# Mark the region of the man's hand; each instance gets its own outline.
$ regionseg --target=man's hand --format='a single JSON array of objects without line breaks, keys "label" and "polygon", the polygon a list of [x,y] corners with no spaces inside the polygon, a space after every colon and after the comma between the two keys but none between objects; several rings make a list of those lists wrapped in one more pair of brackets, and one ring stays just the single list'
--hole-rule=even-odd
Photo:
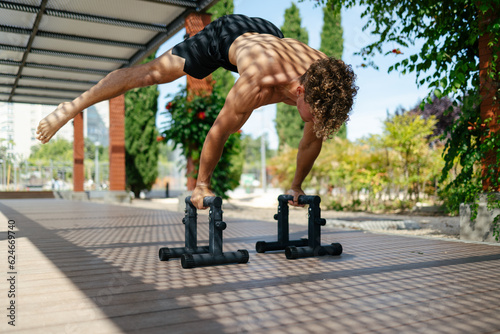
[{"label": "man's hand", "polygon": [[203,210],[209,208],[204,206],[203,205],[203,201],[204,197],[208,197],[215,196],[215,194],[210,190],[208,186],[202,185],[197,185],[192,194],[191,199],[192,204],[198,209]]},{"label": "man's hand", "polygon": [[304,191],[300,188],[292,188],[287,192],[288,194],[293,196],[293,201],[289,201],[289,204],[293,206],[299,207],[303,207],[306,205],[299,205],[298,202],[298,197],[301,195],[305,195]]}]

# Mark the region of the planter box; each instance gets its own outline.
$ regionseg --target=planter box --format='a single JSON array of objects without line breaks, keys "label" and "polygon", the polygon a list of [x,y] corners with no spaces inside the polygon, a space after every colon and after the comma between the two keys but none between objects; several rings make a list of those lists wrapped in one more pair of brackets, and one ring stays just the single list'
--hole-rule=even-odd
[{"label": "planter box", "polygon": [[[497,243],[497,242],[493,234],[493,228],[492,224],[495,217],[500,214],[500,209],[495,209],[492,211],[488,210],[486,201],[487,199],[486,195],[481,195],[479,200],[477,218],[473,221],[471,221],[471,209],[470,204],[461,204],[460,209],[460,239],[462,240],[486,242],[492,242]],[[495,193],[495,200],[500,201],[500,195]]]},{"label": "planter box", "polygon": [[51,198],[55,198],[53,192],[51,191],[18,191],[20,192],[12,191],[3,191],[1,192],[0,193],[0,199],[30,199]]}]

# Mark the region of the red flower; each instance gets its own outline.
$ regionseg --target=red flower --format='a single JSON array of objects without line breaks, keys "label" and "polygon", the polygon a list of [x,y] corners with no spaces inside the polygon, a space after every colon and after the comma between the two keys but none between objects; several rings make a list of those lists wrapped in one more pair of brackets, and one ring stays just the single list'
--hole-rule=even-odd
[{"label": "red flower", "polygon": [[402,54],[401,50],[399,48],[398,49],[394,49],[393,48],[392,53],[398,54]]},{"label": "red flower", "polygon": [[241,134],[243,131],[241,129],[236,132],[239,134]]},{"label": "red flower", "polygon": [[206,116],[205,112],[201,111],[203,112],[199,112],[197,115],[198,118],[202,120],[203,120],[207,117]]},{"label": "red flower", "polygon": [[475,121],[474,123],[469,122],[468,123],[470,126],[467,128],[469,131],[476,130],[477,125]]},{"label": "red flower", "polygon": [[158,143],[159,142],[160,142],[164,140],[165,138],[164,137],[160,135],[159,137],[158,135],[156,139]]},{"label": "red flower", "polygon": [[172,107],[172,102],[168,102],[168,103],[165,108],[167,109],[165,110],[170,110]]}]

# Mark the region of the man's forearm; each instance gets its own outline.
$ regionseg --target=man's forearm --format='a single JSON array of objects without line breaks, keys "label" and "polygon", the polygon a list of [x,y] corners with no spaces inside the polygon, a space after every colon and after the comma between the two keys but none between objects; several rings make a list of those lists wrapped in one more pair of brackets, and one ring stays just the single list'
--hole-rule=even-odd
[{"label": "man's forearm", "polygon": [[311,170],[313,166],[315,161],[319,154],[321,150],[322,145],[322,141],[319,140],[311,143],[307,146],[303,145],[299,145],[299,148],[297,156],[296,172],[292,184],[292,188],[301,188],[303,182]]},{"label": "man's forearm", "polygon": [[205,186],[209,187],[212,175],[214,170],[222,155],[223,149],[228,137],[224,134],[219,134],[215,129],[214,131],[210,130],[205,140],[201,154],[197,182],[197,186]]}]

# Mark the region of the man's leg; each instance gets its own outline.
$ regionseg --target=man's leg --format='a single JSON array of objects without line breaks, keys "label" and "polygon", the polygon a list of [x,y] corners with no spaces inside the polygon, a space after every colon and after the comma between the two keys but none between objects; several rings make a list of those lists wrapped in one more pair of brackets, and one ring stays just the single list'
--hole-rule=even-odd
[{"label": "man's leg", "polygon": [[131,89],[141,87],[170,82],[175,80],[185,74],[183,70],[185,62],[183,58],[172,54],[171,50],[148,63],[127,68],[116,70],[112,72],[87,91],[71,102],[65,102],[61,104],[50,114],[40,121],[37,130],[37,139],[44,143],[48,142],[60,128],[79,113],[94,104],[120,95]]}]

